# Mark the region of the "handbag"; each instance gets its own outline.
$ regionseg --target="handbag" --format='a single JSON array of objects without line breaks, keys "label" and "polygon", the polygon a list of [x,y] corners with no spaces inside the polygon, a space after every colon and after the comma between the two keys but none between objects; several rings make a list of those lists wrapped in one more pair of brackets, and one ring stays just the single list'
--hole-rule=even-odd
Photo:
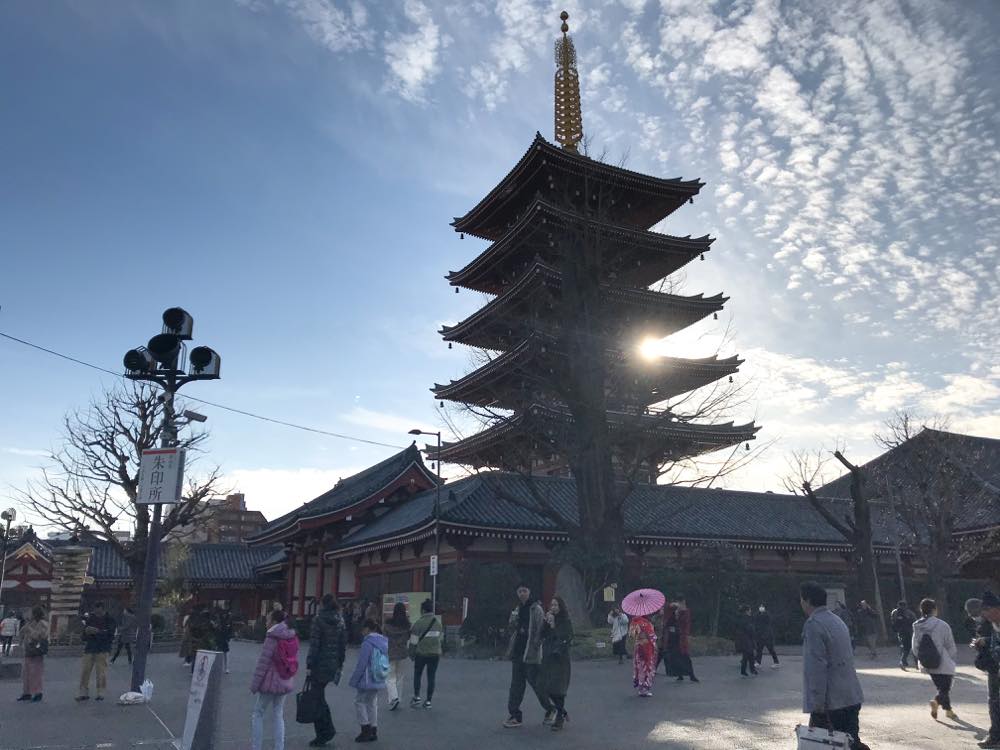
[{"label": "handbag", "polygon": [[795,729],[798,750],[849,750],[851,739],[847,733],[831,729],[798,725]]},{"label": "handbag", "polygon": [[312,689],[312,682],[311,678],[307,677],[300,692],[296,696],[296,722],[302,724],[314,724],[319,718],[321,711],[322,694]]},{"label": "handbag", "polygon": [[49,648],[49,642],[47,638],[32,640],[26,643],[24,655],[27,657],[42,657],[48,654]]}]

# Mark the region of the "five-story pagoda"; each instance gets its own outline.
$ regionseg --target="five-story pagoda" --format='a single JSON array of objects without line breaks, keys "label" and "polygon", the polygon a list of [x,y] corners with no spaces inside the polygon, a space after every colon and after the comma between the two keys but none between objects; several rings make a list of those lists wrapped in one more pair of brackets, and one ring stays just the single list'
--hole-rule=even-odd
[{"label": "five-story pagoda", "polygon": [[487,422],[480,433],[443,445],[439,459],[476,468],[492,468],[532,475],[570,473],[578,488],[577,516],[564,519],[588,543],[620,545],[624,501],[633,483],[655,481],[663,465],[751,440],[758,428],[753,425],[702,424],[670,407],[670,400],[735,373],[742,361],[735,357],[696,359],[665,357],[652,361],[639,355],[640,342],[673,334],[721,310],[727,297],[683,296],[653,290],[654,286],[709,249],[712,238],[673,237],[649,229],[694,197],[703,186],[702,182],[651,177],[589,158],[578,151],[583,135],[575,51],[563,12],[562,35],[556,43],[555,126],[556,146],[538,135],[520,161],[478,205],[452,223],[456,231],[492,242],[472,263],[447,277],[452,285],[489,294],[490,302],[466,319],[441,331],[444,339],[479,349],[485,363],[459,380],[432,388],[436,398],[462,403]]}]

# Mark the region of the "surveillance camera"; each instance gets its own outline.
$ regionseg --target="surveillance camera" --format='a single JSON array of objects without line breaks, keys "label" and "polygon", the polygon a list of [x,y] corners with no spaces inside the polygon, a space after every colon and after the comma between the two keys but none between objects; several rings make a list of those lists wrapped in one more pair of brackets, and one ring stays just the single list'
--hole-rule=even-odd
[{"label": "surveillance camera", "polygon": [[190,410],[185,410],[182,416],[190,421],[196,422],[203,423],[207,421],[207,416]]}]

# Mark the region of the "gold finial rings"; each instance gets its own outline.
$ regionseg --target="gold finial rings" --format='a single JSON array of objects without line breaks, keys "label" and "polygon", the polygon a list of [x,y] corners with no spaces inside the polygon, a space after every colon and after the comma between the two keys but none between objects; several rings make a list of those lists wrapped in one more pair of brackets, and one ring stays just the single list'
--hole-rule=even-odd
[{"label": "gold finial rings", "polygon": [[561,31],[566,34],[569,30],[568,24],[565,22],[568,20],[569,16],[568,12],[564,10],[561,12],[560,17],[563,22],[561,26]]}]

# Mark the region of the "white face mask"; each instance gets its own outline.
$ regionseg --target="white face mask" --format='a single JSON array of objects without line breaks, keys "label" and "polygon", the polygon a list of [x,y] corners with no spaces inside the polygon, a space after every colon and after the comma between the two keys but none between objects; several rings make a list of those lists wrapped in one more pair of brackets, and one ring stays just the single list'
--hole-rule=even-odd
[{"label": "white face mask", "polygon": [[765,611],[765,607],[762,606],[758,608],[760,613],[764,613]]}]

